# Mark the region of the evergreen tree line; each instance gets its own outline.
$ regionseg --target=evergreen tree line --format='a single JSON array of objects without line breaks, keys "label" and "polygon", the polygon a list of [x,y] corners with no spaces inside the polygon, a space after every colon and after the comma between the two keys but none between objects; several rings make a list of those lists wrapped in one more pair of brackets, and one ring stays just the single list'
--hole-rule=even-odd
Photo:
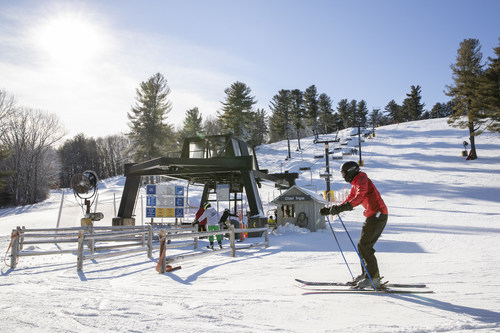
[{"label": "evergreen tree line", "polygon": [[374,108],[370,113],[365,100],[340,99],[335,107],[331,98],[325,93],[319,93],[313,84],[303,91],[299,89],[281,89],[272,98],[269,104],[269,116],[264,109],[255,109],[256,100],[247,84],[237,81],[224,90],[225,98],[216,114],[203,119],[198,106],[187,110],[181,128],[176,130],[168,118],[172,105],[168,97],[170,89],[164,76],[159,72],[141,83],[136,90],[136,101],[128,113],[129,133],[94,139],[79,134],[55,148],[65,134],[57,117],[43,111],[17,106],[15,99],[0,89],[0,204],[26,205],[45,200],[51,187],[68,187],[72,175],[89,169],[97,172],[100,179],[123,174],[123,165],[127,162],[139,162],[158,157],[177,155],[185,138],[230,133],[246,141],[252,146],[284,140],[297,139],[300,149],[300,137],[324,134],[359,125],[368,127],[431,118],[448,117],[451,125],[469,129],[470,134],[472,159],[477,158],[474,137],[486,129],[500,133],[500,46],[494,49],[496,58],[488,58],[488,63],[483,63],[479,40],[467,39],[460,43],[456,63],[451,65],[454,84],[448,87],[447,95],[451,97],[451,101],[435,104],[429,112],[421,101],[421,87],[413,84],[400,105],[393,99],[382,109]]}]

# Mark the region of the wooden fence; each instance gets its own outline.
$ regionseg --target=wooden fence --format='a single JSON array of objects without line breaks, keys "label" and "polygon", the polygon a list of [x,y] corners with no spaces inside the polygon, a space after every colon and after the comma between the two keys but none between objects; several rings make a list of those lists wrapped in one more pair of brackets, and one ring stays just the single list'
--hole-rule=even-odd
[{"label": "wooden fence", "polygon": [[[213,231],[207,232],[196,232],[189,234],[170,234],[160,233],[160,249],[167,240],[180,239],[180,238],[193,237],[224,235],[229,233],[230,241],[230,247],[211,251],[192,253],[183,255],[171,256],[169,257],[165,254],[160,253],[160,266],[159,273],[165,273],[167,264],[177,262],[190,260],[221,253],[230,252],[231,257],[235,257],[237,249],[241,250],[260,246],[269,247],[269,229],[267,226],[262,228],[240,229],[235,229],[233,225],[230,225],[228,230]],[[264,242],[248,244],[243,247],[236,247],[235,233],[239,233],[250,232],[265,232],[265,240]]]},{"label": "wooden fence", "polygon": [[[152,251],[161,247],[164,253],[167,248],[177,248],[191,246],[196,250],[198,246],[198,239],[201,237],[230,234],[230,248],[205,252],[200,252],[170,257],[160,255],[160,273],[164,273],[167,263],[189,260],[215,254],[230,252],[234,258],[236,250],[240,250],[260,246],[269,247],[269,228],[236,229],[231,225],[228,230],[204,232],[196,232],[196,228],[155,226],[94,226],[90,225],[87,227],[62,228],[46,229],[29,229],[18,227],[11,232],[11,258],[10,267],[15,268],[18,263],[19,257],[27,256],[50,255],[68,253],[77,253],[77,271],[83,270],[84,260],[95,259],[116,256],[145,251],[148,258],[152,258]],[[236,248],[235,233],[250,232],[265,232],[265,242],[250,244]],[[53,250],[23,250],[25,245],[44,244],[59,244],[62,243],[76,244],[77,248],[72,248]],[[189,241],[171,243],[171,240],[190,239]],[[84,251],[86,245],[88,251]]]}]

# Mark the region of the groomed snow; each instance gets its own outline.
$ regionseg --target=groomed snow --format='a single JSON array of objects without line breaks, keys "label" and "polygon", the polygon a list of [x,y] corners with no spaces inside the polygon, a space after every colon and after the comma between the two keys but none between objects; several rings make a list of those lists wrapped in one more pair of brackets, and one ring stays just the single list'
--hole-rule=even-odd
[{"label": "groomed snow", "polygon": [[[387,126],[376,129],[376,138],[366,140],[362,149],[365,171],[377,186],[389,208],[389,222],[376,247],[381,274],[393,282],[425,283],[436,293],[420,295],[303,295],[304,290],[296,287],[294,279],[345,281],[351,278],[329,228],[315,233],[290,225],[278,228],[270,237],[271,247],[239,251],[234,259],[226,253],[180,263],[183,269],[161,275],[155,271],[159,251],[150,259],[141,253],[85,262],[82,273],[77,272],[75,254],[21,257],[17,268],[12,270],[2,264],[0,283],[0,321],[3,332],[138,332],[160,331],[189,332],[500,332],[500,137],[486,132],[477,138],[478,160],[468,162],[461,156],[462,142],[469,139],[467,131],[449,127],[443,118]],[[302,140],[303,152],[293,151],[292,159],[286,161],[286,142],[260,146],[257,153],[260,168],[276,172],[287,170],[299,173],[299,167],[312,166],[312,172],[303,171],[297,184],[318,192],[325,190],[325,183],[318,175],[324,171],[324,160],[313,157],[315,151],[323,150],[322,144],[314,147],[311,137]],[[3,256],[9,245],[11,230],[17,226],[55,228],[62,191],[56,191],[44,202],[37,205],[0,210],[0,247]],[[111,225],[113,195],[120,196],[123,188],[123,177],[101,181],[99,201],[106,218],[97,225]],[[338,220],[331,220],[353,274],[359,274],[359,262],[348,238]],[[66,192],[61,226],[77,226],[81,213],[70,191]],[[364,219],[361,206],[340,215],[356,243]],[[347,159],[358,160],[347,156],[343,159],[329,162],[334,176],[332,188],[338,192],[347,188],[338,172],[339,165]],[[271,186],[264,185],[260,190],[265,209],[271,209],[267,203],[280,193]],[[167,252],[173,254],[193,250],[179,249]],[[244,242],[256,242],[262,239],[249,238]],[[48,248],[37,244],[32,250]]]}]

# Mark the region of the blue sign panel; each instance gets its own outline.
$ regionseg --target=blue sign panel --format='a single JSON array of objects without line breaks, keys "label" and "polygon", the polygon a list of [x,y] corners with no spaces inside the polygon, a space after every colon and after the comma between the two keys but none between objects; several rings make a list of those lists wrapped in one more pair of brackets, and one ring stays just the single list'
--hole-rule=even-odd
[{"label": "blue sign panel", "polygon": [[182,197],[176,197],[175,200],[175,206],[178,207],[184,207],[184,198]]},{"label": "blue sign panel", "polygon": [[146,190],[147,194],[150,195],[155,195],[156,193],[156,185],[147,185]]},{"label": "blue sign panel", "polygon": [[182,208],[175,208],[175,217],[184,217],[184,209]]},{"label": "blue sign panel", "polygon": [[147,199],[146,202],[146,206],[156,206],[156,196],[147,196],[146,199]]},{"label": "blue sign panel", "polygon": [[182,186],[175,186],[175,196],[183,196],[184,194],[184,187]]},{"label": "blue sign panel", "polygon": [[156,208],[146,208],[146,217],[156,217]]}]

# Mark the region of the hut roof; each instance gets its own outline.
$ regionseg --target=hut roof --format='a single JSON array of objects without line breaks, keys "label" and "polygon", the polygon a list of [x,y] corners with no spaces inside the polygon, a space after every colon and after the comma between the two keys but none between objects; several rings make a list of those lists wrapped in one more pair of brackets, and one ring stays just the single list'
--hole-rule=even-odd
[{"label": "hut roof", "polygon": [[325,205],[327,204],[327,201],[320,195],[314,192],[304,188],[294,185],[283,193],[278,197],[272,200],[271,203],[276,204],[285,204],[291,202],[303,201],[307,201],[312,200],[320,204]]}]

